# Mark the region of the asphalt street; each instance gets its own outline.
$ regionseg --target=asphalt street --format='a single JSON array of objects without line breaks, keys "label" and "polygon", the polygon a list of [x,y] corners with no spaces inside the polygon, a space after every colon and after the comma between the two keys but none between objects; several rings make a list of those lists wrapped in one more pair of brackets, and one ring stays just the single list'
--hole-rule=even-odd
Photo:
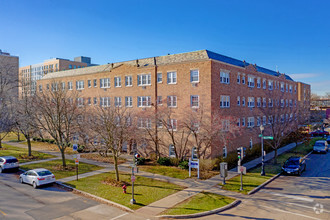
[{"label": "asphalt street", "polygon": [[[58,219],[64,220],[68,219],[124,219],[130,215],[126,212],[114,207],[96,202],[96,201],[80,196],[64,190],[56,186],[47,186],[36,189],[29,185],[25,184],[20,184],[18,180],[18,176],[12,173],[0,173],[0,219],[11,220],[28,220],[35,219],[39,220]],[[138,216],[133,219],[147,219]]]},{"label": "asphalt street", "polygon": [[247,199],[243,200],[241,204],[231,209],[214,215],[201,218],[199,219],[270,219],[300,220],[309,219],[321,219],[323,220],[330,219],[330,151],[326,154],[312,154],[307,158],[306,163],[307,164],[306,171],[300,176],[281,176]]}]

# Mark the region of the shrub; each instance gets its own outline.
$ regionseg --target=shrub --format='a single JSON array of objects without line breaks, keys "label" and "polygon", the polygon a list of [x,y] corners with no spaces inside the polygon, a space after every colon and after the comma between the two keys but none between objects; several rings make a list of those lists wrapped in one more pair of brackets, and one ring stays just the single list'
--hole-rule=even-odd
[{"label": "shrub", "polygon": [[166,166],[170,166],[171,165],[171,161],[170,158],[164,157],[160,157],[157,161],[158,164]]},{"label": "shrub", "polygon": [[146,161],[146,158],[142,157],[141,157],[137,159],[137,165],[144,165]]},{"label": "shrub", "polygon": [[215,160],[207,159],[201,159],[199,160],[200,164],[200,170],[203,171],[209,171],[213,170],[215,164]]},{"label": "shrub", "polygon": [[55,144],[55,140],[51,139],[53,140],[49,140],[50,145],[51,144]]},{"label": "shrub", "polygon": [[42,139],[38,137],[37,136],[36,141],[41,142],[42,140]]},{"label": "shrub", "polygon": [[79,145],[78,143],[78,147],[77,151],[80,153],[84,152],[85,148],[85,146],[83,145]]},{"label": "shrub", "polygon": [[189,168],[189,161],[185,160],[182,161],[178,163],[180,164],[178,166],[179,168],[188,170]]},{"label": "shrub", "polygon": [[32,137],[32,140],[35,141],[37,140],[37,137]]},{"label": "shrub", "polygon": [[181,161],[177,158],[170,158],[170,164],[173,166],[178,166],[180,162]]}]

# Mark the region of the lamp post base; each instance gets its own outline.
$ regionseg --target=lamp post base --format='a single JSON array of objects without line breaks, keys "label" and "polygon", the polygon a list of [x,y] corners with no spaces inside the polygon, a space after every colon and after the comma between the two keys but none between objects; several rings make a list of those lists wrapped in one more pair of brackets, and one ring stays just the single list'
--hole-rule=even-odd
[{"label": "lamp post base", "polygon": [[135,204],[136,202],[136,200],[135,199],[131,199],[130,202],[131,204]]}]

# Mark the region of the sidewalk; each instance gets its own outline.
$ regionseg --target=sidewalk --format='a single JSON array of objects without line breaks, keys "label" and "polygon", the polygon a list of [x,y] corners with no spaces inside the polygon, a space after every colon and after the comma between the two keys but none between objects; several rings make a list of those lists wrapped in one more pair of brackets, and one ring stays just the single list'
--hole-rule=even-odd
[{"label": "sidewalk", "polygon": [[[242,194],[223,190],[219,187],[214,187],[222,181],[219,174],[207,180],[201,180],[187,179],[183,180],[151,173],[140,171],[134,175],[137,175],[146,177],[171,183],[186,187],[186,189],[166,197],[141,208],[135,211],[134,213],[152,216],[156,216],[167,209],[172,207],[197,194],[203,191],[210,192],[239,199],[244,199],[248,196]],[[79,175],[79,178],[87,177],[115,170],[113,164],[112,164],[81,158],[80,161],[83,162],[104,167],[103,169],[82,174]],[[248,170],[257,166],[261,163],[262,158],[260,157],[249,162],[243,164]],[[118,167],[122,171],[130,173],[131,171],[130,160],[129,160],[122,164]],[[294,142],[279,149],[278,150],[278,155],[280,155],[296,146]],[[229,170],[226,180],[230,179],[238,175],[237,167]],[[76,176],[66,177],[57,181],[64,182],[72,181],[76,179]],[[8,142],[8,144],[18,147],[27,148],[27,146],[16,142]],[[274,151],[269,153],[265,157],[265,162],[271,160],[275,153]],[[39,151],[41,152],[50,154],[55,156],[60,157],[60,153],[51,151]],[[74,155],[66,155],[66,158],[72,159]],[[42,161],[32,161],[24,164],[33,163],[37,163]],[[52,158],[43,161],[58,159],[59,158]]]}]

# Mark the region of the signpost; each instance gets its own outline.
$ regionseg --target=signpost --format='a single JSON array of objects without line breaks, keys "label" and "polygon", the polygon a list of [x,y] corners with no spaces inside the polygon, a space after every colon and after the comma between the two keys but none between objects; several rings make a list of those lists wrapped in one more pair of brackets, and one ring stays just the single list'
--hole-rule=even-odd
[{"label": "signpost", "polygon": [[77,151],[78,149],[78,144],[73,144],[73,151]]},{"label": "signpost", "polygon": [[198,180],[200,178],[199,163],[199,159],[195,160],[191,160],[191,158],[189,158],[189,177],[191,177],[191,168],[197,168],[197,176]]}]

